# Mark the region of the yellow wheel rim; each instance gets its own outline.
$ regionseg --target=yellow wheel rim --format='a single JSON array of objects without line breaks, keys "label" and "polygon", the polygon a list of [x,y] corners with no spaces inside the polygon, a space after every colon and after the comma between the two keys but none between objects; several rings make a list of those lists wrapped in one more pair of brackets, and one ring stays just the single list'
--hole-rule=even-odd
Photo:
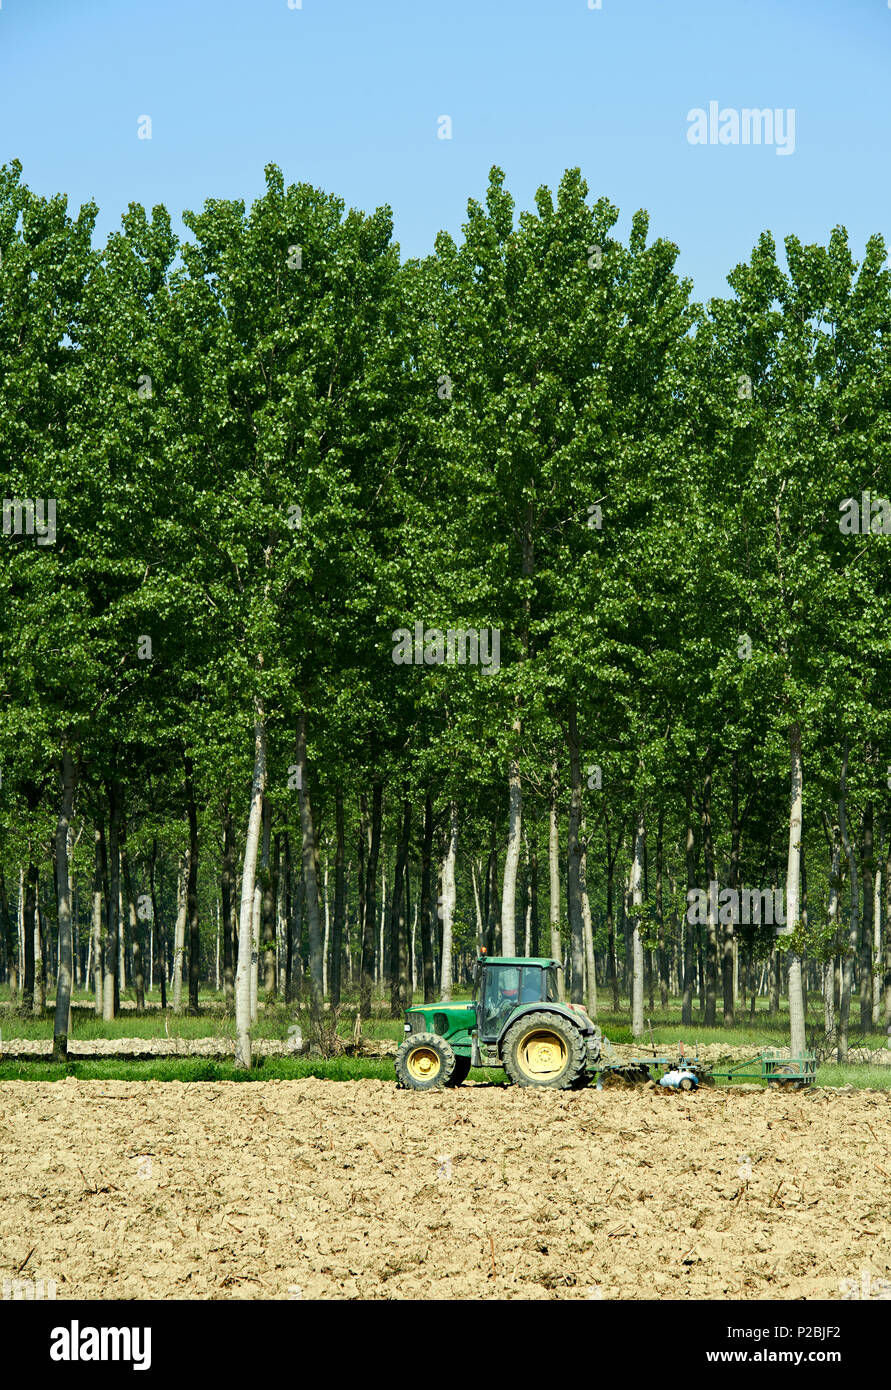
[{"label": "yellow wheel rim", "polygon": [[527,1075],[536,1079],[546,1078],[560,1073],[564,1068],[568,1059],[568,1048],[561,1034],[548,1030],[537,1029],[523,1037],[517,1052],[517,1060],[522,1071]]},{"label": "yellow wheel rim", "polygon": [[411,1051],[406,1060],[406,1067],[413,1079],[420,1081],[430,1080],[437,1074],[441,1067],[441,1059],[435,1050],[426,1046],[421,1046]]}]

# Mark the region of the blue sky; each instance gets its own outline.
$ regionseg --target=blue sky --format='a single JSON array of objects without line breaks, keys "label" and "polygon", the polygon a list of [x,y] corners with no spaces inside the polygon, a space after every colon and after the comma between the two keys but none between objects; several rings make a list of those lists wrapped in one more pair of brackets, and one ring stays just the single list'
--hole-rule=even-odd
[{"label": "blue sky", "polygon": [[[602,0],[598,11],[585,0],[305,0],[293,10],[286,0],[0,0],[0,163],[19,157],[29,186],[42,193],[66,192],[73,206],[94,197],[101,209],[98,233],[104,239],[130,201],[166,204],[174,218],[212,197],[256,198],[263,190],[263,165],[279,162],[288,182],[309,181],[364,209],[389,203],[404,256],[425,254],[440,227],[459,234],[468,196],[482,196],[491,164],[501,165],[519,207],[530,206],[538,185],[555,186],[566,166],[581,166],[593,196],[607,195],[622,211],[621,232],[639,206],[651,213],[651,231],[679,243],[681,271],[693,278],[697,299],[725,292],[725,275],[750,249],[763,229],[824,243],[834,225],[846,225],[858,255],[871,232],[891,233],[887,150],[891,147],[891,9],[887,0]],[[722,107],[795,109],[795,153],[784,157],[768,145],[690,145],[687,112],[714,100]],[[452,140],[437,139],[437,119],[452,117]],[[137,119],[152,118],[152,140],[137,139]]]}]

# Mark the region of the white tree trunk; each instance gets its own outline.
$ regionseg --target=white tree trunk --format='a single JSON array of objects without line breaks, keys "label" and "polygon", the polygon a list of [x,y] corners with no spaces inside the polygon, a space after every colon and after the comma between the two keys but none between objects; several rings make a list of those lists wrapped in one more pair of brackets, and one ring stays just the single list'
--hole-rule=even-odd
[{"label": "white tree trunk", "polygon": [[261,916],[262,912],[262,888],[259,881],[255,881],[251,918],[251,942],[250,995],[250,1020],[252,1025],[258,1021],[259,958]]},{"label": "white tree trunk", "polygon": [[182,1000],[183,966],[187,909],[187,884],[189,856],[187,851],[184,856],[180,856],[179,867],[177,901],[177,913],[174,936],[173,985],[173,1012],[178,1015],[182,1013]]},{"label": "white tree trunk", "polygon": [[481,866],[478,866],[475,856],[471,861],[471,872],[477,927],[477,951],[485,944],[485,925],[483,921],[480,890]]},{"label": "white tree trunk", "polygon": [[[839,890],[841,871],[841,849],[840,832],[836,824],[831,831],[831,854],[827,919],[829,939],[833,942],[837,941],[839,922]],[[831,1037],[835,1029],[835,982],[834,957],[823,963],[824,1029],[827,1038]]]},{"label": "white tree trunk", "polygon": [[645,824],[644,810],[640,809],[637,818],[630,883],[632,935],[632,1034],[635,1039],[644,1035],[644,955],[641,928],[641,912],[643,904],[643,871]]},{"label": "white tree trunk", "polygon": [[[102,883],[98,872],[95,876],[92,898],[92,927],[91,938],[94,991],[94,1010],[96,1017],[103,1017],[103,970],[102,947]],[[100,832],[95,830],[96,854],[99,853]]]},{"label": "white tree trunk", "polygon": [[329,891],[329,855],[326,847],[323,880],[324,916],[324,929],[322,959],[322,987],[323,995],[328,995],[328,963],[330,939],[330,914]]},{"label": "white tree trunk", "polygon": [[[883,971],[882,962],[882,901],[881,897],[882,877],[882,870],[878,867],[874,879],[873,946],[873,997],[872,1020],[874,1027],[879,1028],[881,1019]],[[884,826],[881,818],[879,823],[878,848],[876,855],[877,863],[881,863],[884,839]]]},{"label": "white tree trunk", "polygon": [[586,982],[586,1005],[589,1016],[594,1020],[597,1016],[597,997],[596,966],[594,950],[592,919],[589,896],[587,892],[587,840],[583,823],[582,831],[583,845],[580,866],[580,883],[584,941]]},{"label": "white tree trunk", "polygon": [[118,920],[119,924],[118,941],[118,966],[119,992],[122,997],[126,987],[125,946],[125,919],[123,897],[123,880],[121,875],[119,882],[118,907]]},{"label": "white tree trunk", "polygon": [[522,800],[519,763],[514,757],[509,764],[509,823],[507,847],[505,859],[501,908],[501,954],[508,957],[516,956],[515,922],[516,918],[516,887],[520,854],[522,821]]},{"label": "white tree trunk", "polygon": [[458,817],[457,806],[453,801],[450,805],[450,829],[447,850],[442,865],[442,938],[441,983],[440,998],[447,1003],[451,999],[452,983],[452,945],[454,912],[456,897],[455,872],[458,836]]},{"label": "white tree trunk", "polygon": [[73,803],[75,777],[72,757],[66,741],[62,750],[62,797],[55,838],[56,858],[56,878],[58,909],[59,959],[56,991],[56,1002],[54,1022],[53,1061],[67,1060],[67,1046],[70,1027],[70,1011],[72,980],[72,929],[69,872],[69,846],[68,839]]},{"label": "white tree trunk", "polygon": [[[552,959],[558,962],[562,962],[563,954],[560,933],[560,893],[558,795],[559,787],[558,764],[556,757],[552,763],[549,808],[549,900],[550,954]],[[561,969],[558,973],[559,996],[561,1001],[565,998],[565,973]]]},{"label": "white tree trunk", "polygon": [[257,861],[262,821],[262,803],[266,780],[266,735],[263,705],[257,700],[254,736],[255,740],[255,758],[251,802],[243,863],[238,938],[238,961],[235,984],[236,1020],[236,1041],[235,1066],[246,1069],[251,1067],[251,983],[253,934],[252,930],[253,908]]},{"label": "white tree trunk", "polygon": [[17,920],[18,924],[19,970],[19,980],[24,981],[24,894],[24,868],[20,866],[20,874],[18,908]]},{"label": "white tree trunk", "polygon": [[[800,922],[800,878],[802,815],[802,794],[803,778],[800,728],[796,721],[790,729],[790,801],[789,834],[786,888],[786,932],[792,932]],[[800,954],[789,952],[787,956],[788,968],[788,988],[790,1027],[790,1048],[793,1056],[804,1055],[806,1042],[804,1004],[802,990],[802,963]]]},{"label": "white tree trunk", "polygon": [[45,991],[43,981],[43,960],[42,937],[40,926],[40,883],[38,879],[35,889],[35,906],[33,931],[34,947],[34,980],[33,1013],[41,1017],[45,1007]]}]

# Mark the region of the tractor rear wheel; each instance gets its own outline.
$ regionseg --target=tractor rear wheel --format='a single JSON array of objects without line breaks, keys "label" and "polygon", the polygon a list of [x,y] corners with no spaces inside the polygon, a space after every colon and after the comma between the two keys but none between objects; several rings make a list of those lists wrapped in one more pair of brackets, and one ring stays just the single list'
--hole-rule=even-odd
[{"label": "tractor rear wheel", "polygon": [[471,1067],[471,1062],[470,1058],[462,1055],[455,1055],[455,1067],[450,1077],[444,1084],[449,1087],[456,1087],[462,1085],[467,1078]]},{"label": "tractor rear wheel", "polygon": [[398,1050],[395,1062],[397,1084],[404,1089],[423,1090],[439,1089],[449,1083],[455,1071],[457,1060],[453,1051],[447,1041],[438,1035],[426,1033],[416,1033],[407,1037]]},{"label": "tractor rear wheel", "polygon": [[578,1085],[586,1069],[587,1052],[584,1037],[576,1026],[560,1014],[541,1012],[523,1016],[507,1030],[503,1043],[502,1052],[505,1068],[512,1081],[519,1085],[568,1089]]}]

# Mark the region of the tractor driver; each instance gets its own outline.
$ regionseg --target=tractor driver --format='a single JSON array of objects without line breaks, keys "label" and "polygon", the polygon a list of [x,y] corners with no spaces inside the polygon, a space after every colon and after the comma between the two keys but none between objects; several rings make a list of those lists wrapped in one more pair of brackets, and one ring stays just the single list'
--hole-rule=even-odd
[{"label": "tractor driver", "polygon": [[498,977],[495,991],[487,992],[487,1016],[488,1030],[492,1032],[499,1029],[501,1023],[517,1005],[519,996],[519,969],[501,968],[498,972]]}]

